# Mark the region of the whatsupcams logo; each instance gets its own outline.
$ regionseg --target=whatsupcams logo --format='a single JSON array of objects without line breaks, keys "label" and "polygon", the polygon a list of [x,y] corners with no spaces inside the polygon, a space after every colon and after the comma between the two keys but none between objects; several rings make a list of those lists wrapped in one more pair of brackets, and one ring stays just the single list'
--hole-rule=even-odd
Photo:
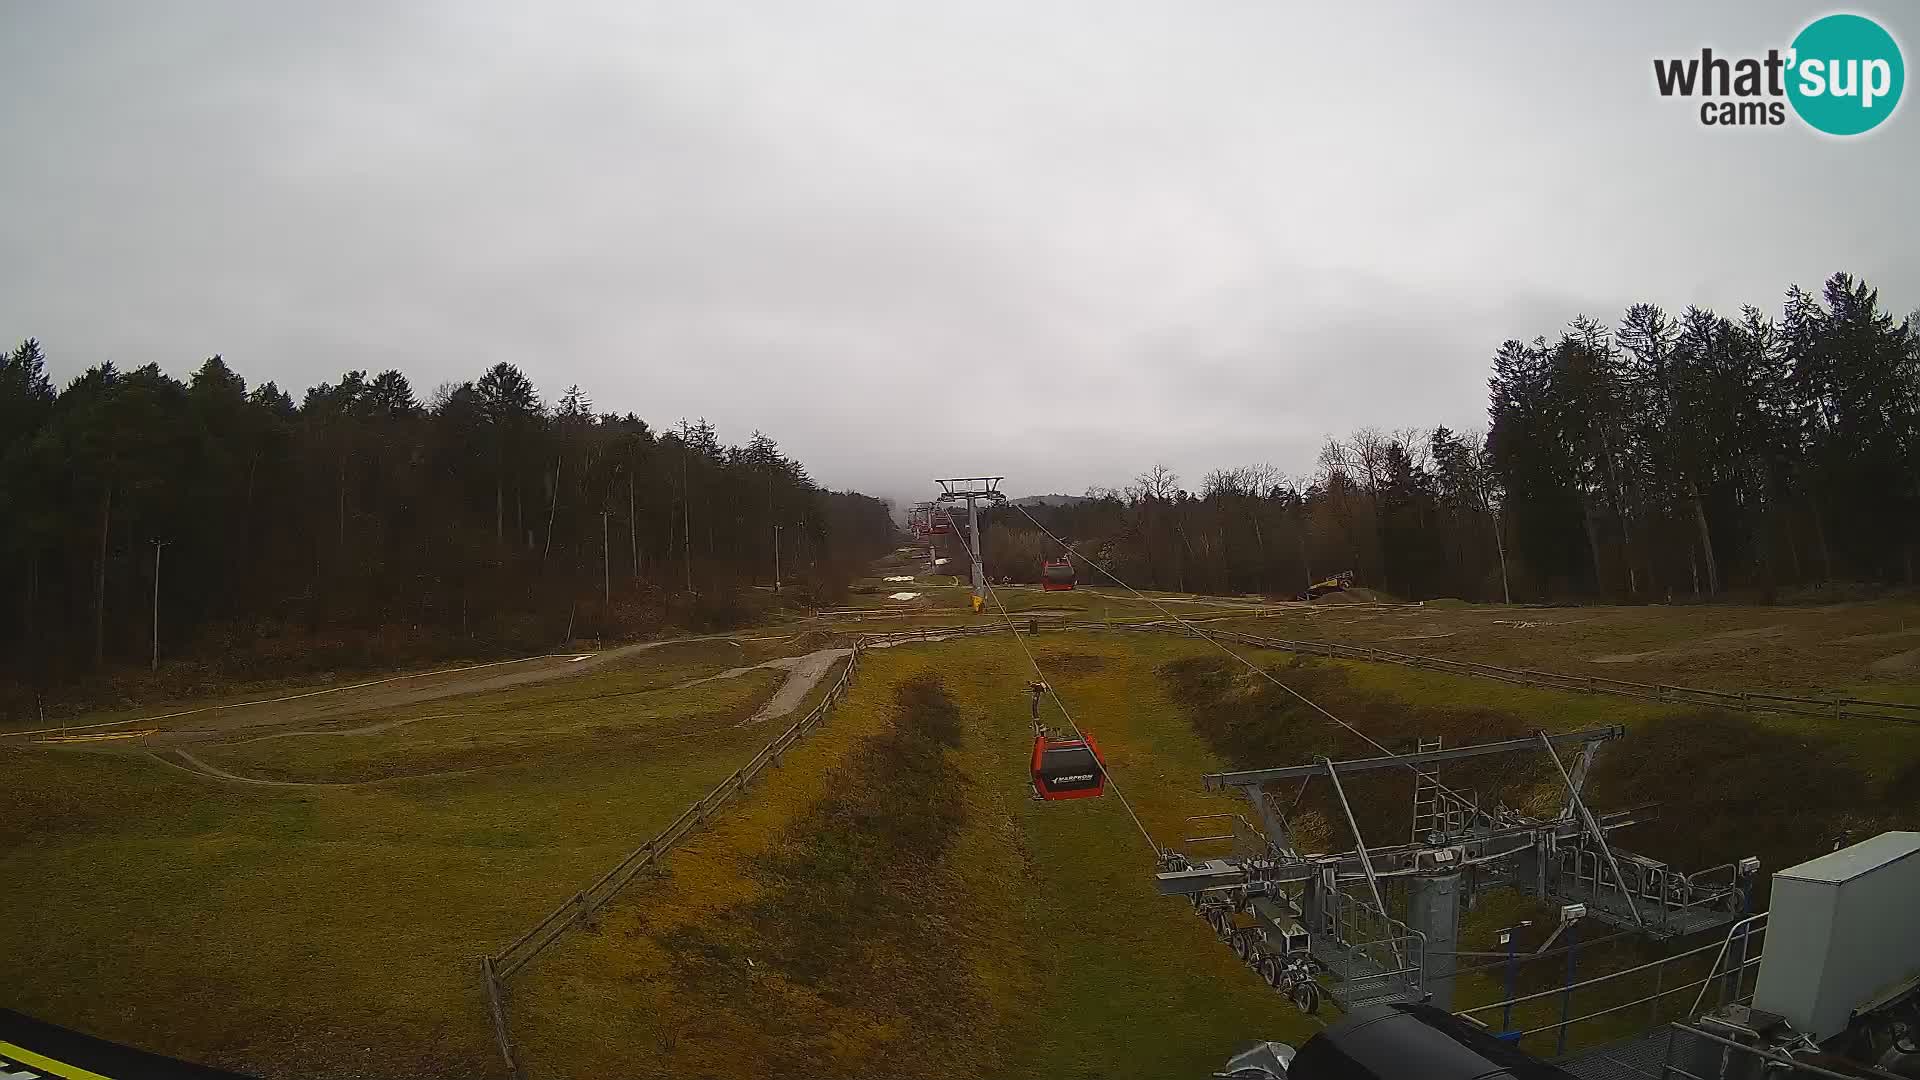
[{"label": "whatsupcams logo", "polygon": [[1784,125],[1788,107],[1814,130],[1837,136],[1859,135],[1878,127],[1896,110],[1904,84],[1904,63],[1898,44],[1888,31],[1873,20],[1853,13],[1821,17],[1800,30],[1786,50],[1769,49],[1764,57],[1724,57],[1704,47],[1698,57],[1654,59],[1655,84],[1662,97],[1697,98],[1699,122],[1709,127]]}]

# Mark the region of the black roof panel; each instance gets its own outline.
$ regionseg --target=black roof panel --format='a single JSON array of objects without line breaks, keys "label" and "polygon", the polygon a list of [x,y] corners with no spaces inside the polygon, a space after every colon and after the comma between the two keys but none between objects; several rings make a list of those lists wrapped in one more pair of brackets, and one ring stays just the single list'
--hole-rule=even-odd
[{"label": "black roof panel", "polygon": [[1538,1059],[1443,1010],[1425,1004],[1399,1003],[1360,1009],[1308,1040],[1300,1049],[1289,1071],[1289,1080],[1571,1080],[1573,1075]]}]

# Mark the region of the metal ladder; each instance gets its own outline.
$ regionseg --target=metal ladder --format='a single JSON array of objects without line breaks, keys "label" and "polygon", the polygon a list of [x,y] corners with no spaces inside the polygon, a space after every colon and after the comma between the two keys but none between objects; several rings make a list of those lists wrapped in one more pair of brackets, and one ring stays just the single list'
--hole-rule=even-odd
[{"label": "metal ladder", "polygon": [[[1430,833],[1444,832],[1446,823],[1441,807],[1440,789],[1435,772],[1430,768],[1415,767],[1411,840],[1415,843],[1423,843]],[[1419,738],[1417,748],[1420,753],[1442,750],[1443,739],[1437,736]]]}]

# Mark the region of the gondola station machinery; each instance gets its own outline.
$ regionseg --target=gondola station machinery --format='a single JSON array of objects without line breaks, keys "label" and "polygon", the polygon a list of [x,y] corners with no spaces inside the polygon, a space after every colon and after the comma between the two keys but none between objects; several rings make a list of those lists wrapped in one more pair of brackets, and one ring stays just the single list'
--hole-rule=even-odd
[{"label": "gondola station machinery", "polygon": [[[1450,748],[1428,740],[1412,753],[1207,776],[1206,787],[1245,793],[1255,813],[1220,835],[1190,838],[1189,843],[1233,841],[1234,853],[1203,858],[1169,852],[1157,876],[1162,893],[1184,896],[1241,958],[1307,1012],[1328,996],[1346,1016],[1300,1046],[1254,1043],[1214,1075],[1245,1080],[1441,1080],[1498,1077],[1589,1080],[1764,1080],[1791,1076],[1920,1080],[1920,832],[1888,832],[1773,874],[1770,911],[1752,913],[1760,864],[1751,857],[1690,875],[1612,845],[1608,834],[1647,817],[1648,806],[1601,812],[1586,806],[1583,787],[1599,747],[1625,734],[1612,727]],[[1502,1001],[1453,1014],[1459,916],[1470,893],[1491,886],[1516,888],[1560,908],[1562,933],[1589,919],[1660,943],[1702,935],[1713,961],[1705,980],[1678,988],[1688,1017],[1545,1064],[1512,1044],[1518,1032],[1493,1030],[1483,1017],[1499,1018]],[[1264,791],[1275,780],[1325,780],[1353,834],[1358,833],[1341,779],[1354,773],[1414,767],[1414,831],[1408,843],[1365,844],[1335,855],[1299,852],[1282,809]],[[1551,755],[1566,787],[1559,813],[1541,818],[1462,796],[1443,785],[1439,768],[1452,760],[1532,750]],[[1594,1014],[1657,1016],[1663,993]],[[1389,885],[1399,889],[1392,911],[1383,899]]]},{"label": "gondola station machinery", "polygon": [[[1185,896],[1244,959],[1269,979],[1306,965],[1327,997],[1343,1010],[1393,1001],[1424,1001],[1452,1009],[1459,924],[1471,891],[1512,887],[1562,909],[1579,906],[1583,917],[1661,939],[1727,926],[1745,915],[1757,861],[1744,860],[1688,875],[1657,860],[1616,849],[1608,834],[1650,818],[1650,805],[1599,813],[1586,805],[1583,788],[1601,746],[1626,735],[1616,726],[1455,747],[1424,739],[1413,752],[1207,775],[1202,781],[1207,790],[1242,793],[1253,815],[1212,815],[1195,821],[1229,822],[1227,831],[1188,840],[1197,845],[1232,844],[1222,854],[1167,852],[1157,877],[1162,894]],[[1443,782],[1443,766],[1474,757],[1534,754],[1549,758],[1564,786],[1558,814],[1543,818],[1455,791]],[[1384,770],[1413,772],[1412,834],[1402,843],[1363,842],[1344,785],[1345,777]],[[1284,806],[1267,791],[1270,784],[1324,783],[1331,791],[1354,847],[1339,853],[1308,853],[1297,848]],[[1404,902],[1388,906],[1385,896],[1396,889]],[[1570,769],[1559,757],[1572,753]]]}]

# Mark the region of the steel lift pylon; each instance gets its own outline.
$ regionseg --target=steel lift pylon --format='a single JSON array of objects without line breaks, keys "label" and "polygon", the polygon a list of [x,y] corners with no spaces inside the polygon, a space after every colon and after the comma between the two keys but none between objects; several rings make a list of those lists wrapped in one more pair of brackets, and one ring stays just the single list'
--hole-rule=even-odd
[{"label": "steel lift pylon", "polygon": [[926,544],[927,572],[931,576],[938,568],[937,539],[940,530],[935,518],[935,506],[932,501],[915,503],[908,511],[909,528],[916,541]]},{"label": "steel lift pylon", "polygon": [[[1650,805],[1596,814],[1581,795],[1599,747],[1626,733],[1616,726],[1451,748],[1423,739],[1413,753],[1207,775],[1202,782],[1209,791],[1240,790],[1253,814],[1227,815],[1236,825],[1229,833],[1192,838],[1189,843],[1233,840],[1232,855],[1200,858],[1173,851],[1163,856],[1156,881],[1162,894],[1185,896],[1242,958],[1300,1004],[1304,969],[1343,1010],[1384,1002],[1424,1000],[1451,1009],[1460,915],[1476,888],[1511,886],[1560,905],[1584,905],[1585,916],[1656,937],[1669,937],[1731,924],[1745,914],[1755,873],[1750,859],[1687,876],[1653,859],[1614,849],[1607,836],[1618,829],[1650,819]],[[1502,805],[1487,807],[1444,786],[1439,769],[1450,762],[1491,755],[1543,751],[1553,760],[1567,792],[1559,813],[1551,819],[1534,818]],[[1360,772],[1410,768],[1414,774],[1412,838],[1404,843],[1370,847],[1362,838],[1341,778]],[[1352,851],[1313,855],[1297,850],[1290,826],[1266,786],[1279,781],[1327,779],[1355,844]],[[1565,749],[1576,753],[1571,770],[1559,758]],[[1388,887],[1398,887],[1401,904],[1389,905]]]},{"label": "steel lift pylon", "polygon": [[983,545],[978,530],[978,504],[983,502],[991,505],[1006,501],[998,486],[1004,476],[951,478],[936,480],[944,488],[936,501],[943,505],[964,500],[967,507],[968,546],[971,553],[972,591],[977,598],[986,596],[983,560]]}]

